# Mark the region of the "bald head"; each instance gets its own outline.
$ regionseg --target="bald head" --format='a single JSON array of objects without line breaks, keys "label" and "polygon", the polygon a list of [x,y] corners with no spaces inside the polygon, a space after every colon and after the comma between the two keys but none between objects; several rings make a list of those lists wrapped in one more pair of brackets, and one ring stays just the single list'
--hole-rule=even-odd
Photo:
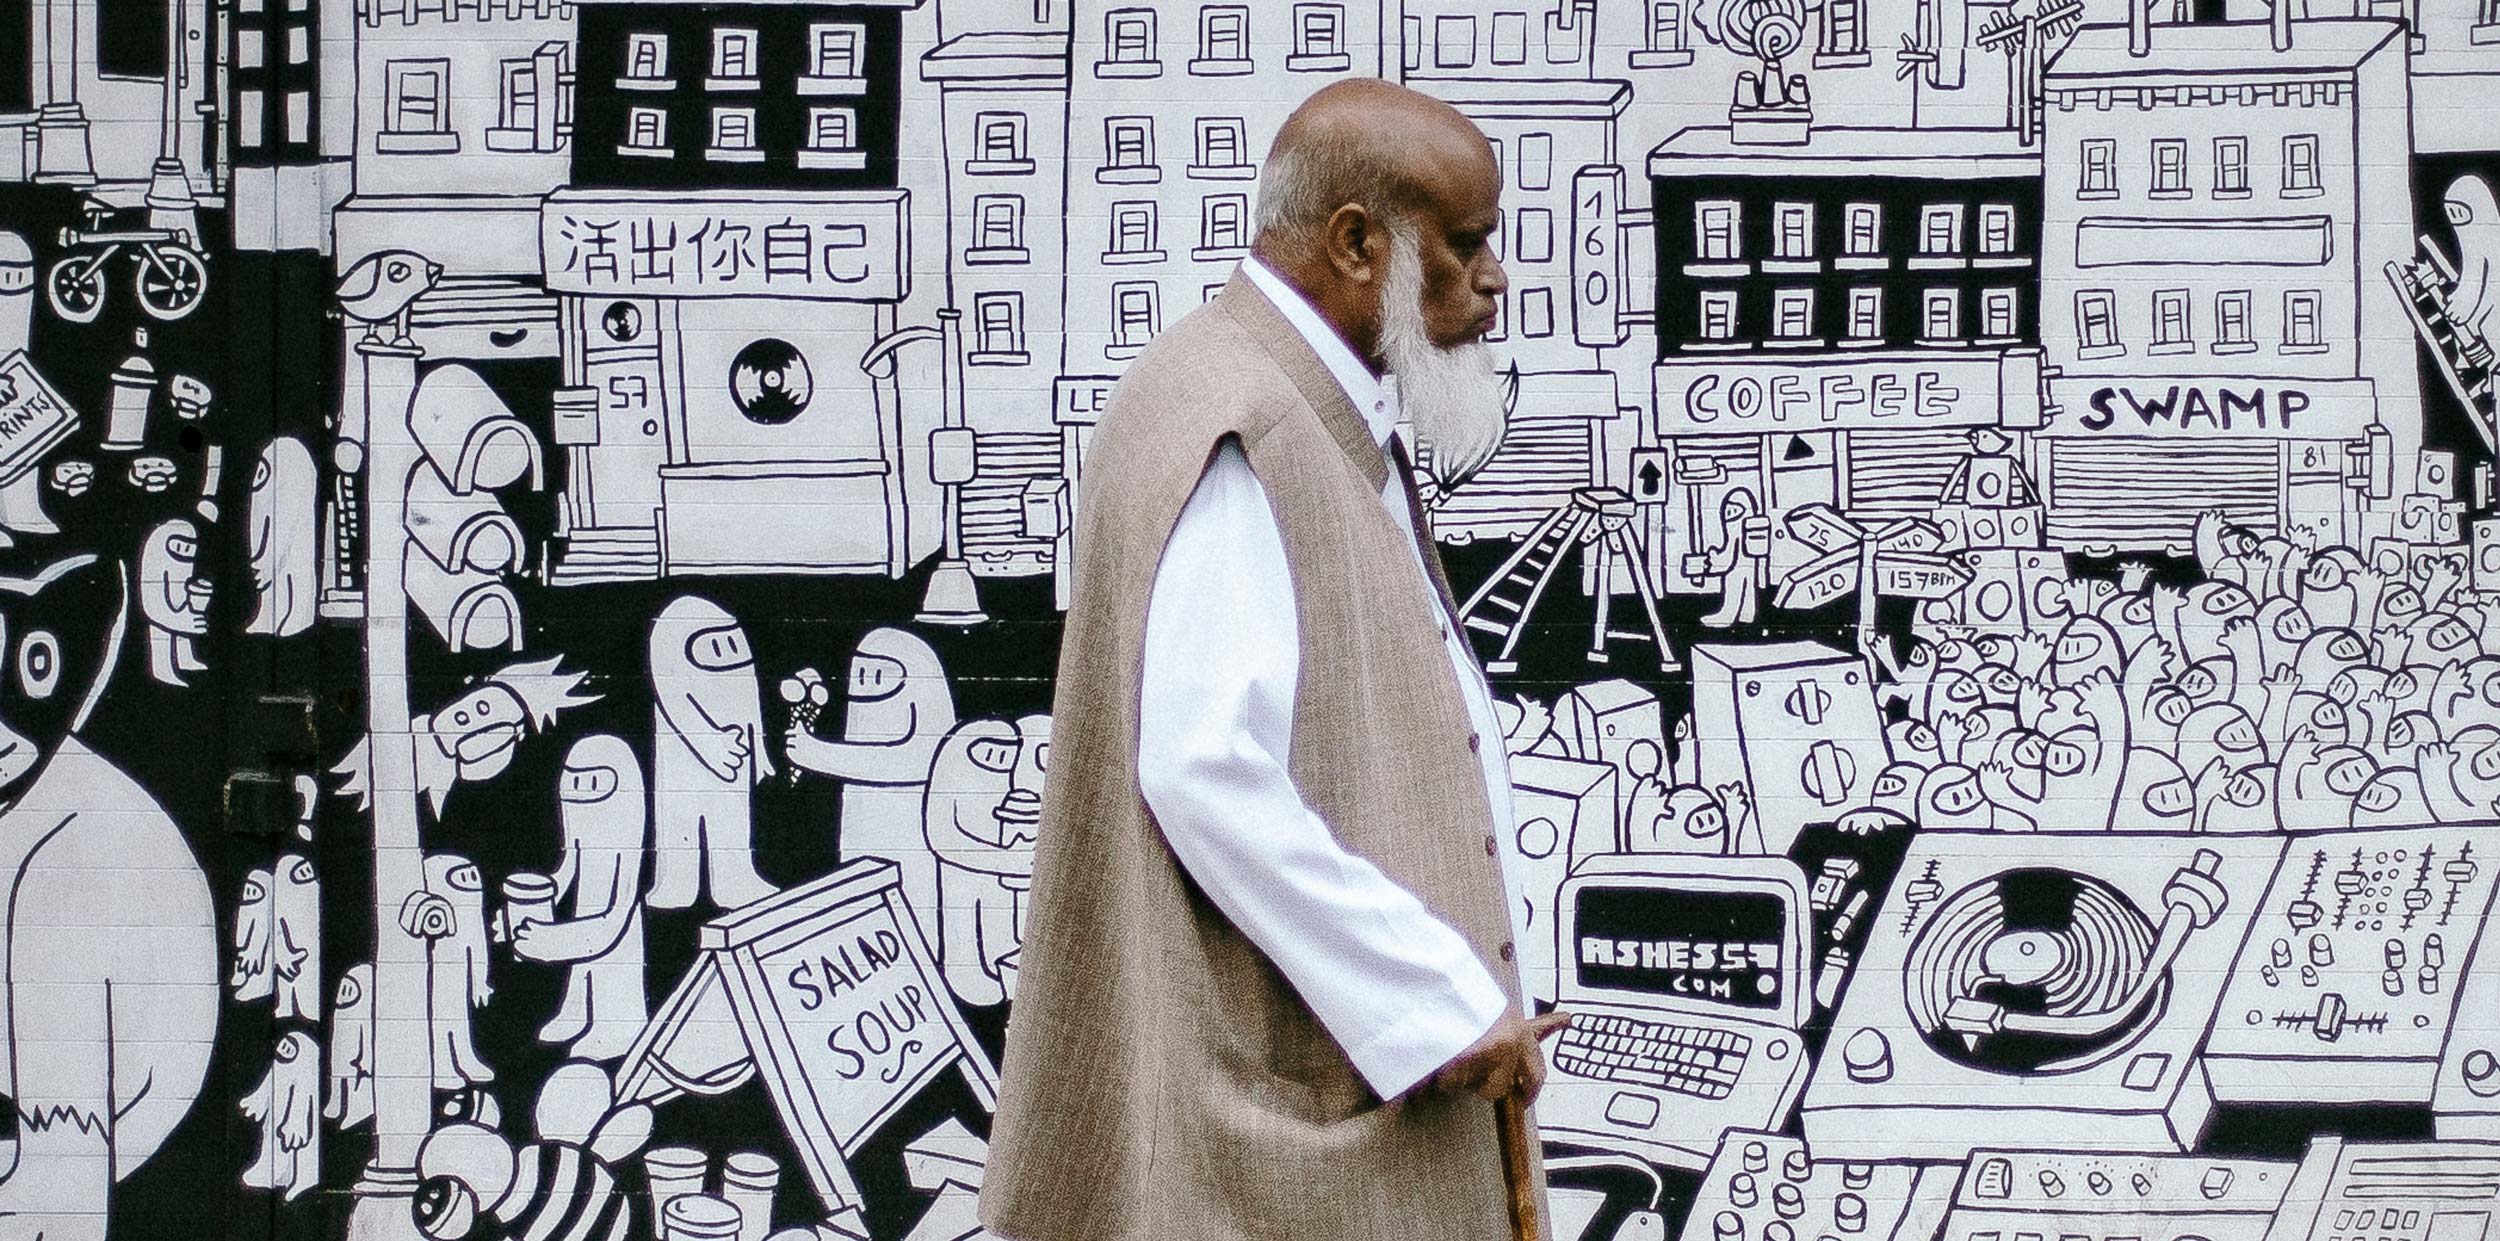
[{"label": "bald head", "polygon": [[1329,226],[1333,216],[1348,205],[1362,207],[1379,225],[1394,225],[1488,184],[1498,188],[1499,170],[1485,136],[1456,108],[1406,87],[1377,78],[1353,78],[1332,84],[1310,95],[1285,121],[1271,146],[1261,177],[1256,223],[1263,253],[1311,245]]}]

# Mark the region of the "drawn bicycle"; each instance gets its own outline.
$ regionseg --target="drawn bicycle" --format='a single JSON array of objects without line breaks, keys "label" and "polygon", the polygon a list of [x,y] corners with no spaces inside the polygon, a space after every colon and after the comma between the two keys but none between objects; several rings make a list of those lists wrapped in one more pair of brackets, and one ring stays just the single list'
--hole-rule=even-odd
[{"label": "drawn bicycle", "polygon": [[63,227],[57,235],[63,250],[91,249],[63,257],[51,267],[45,284],[47,300],[53,312],[66,321],[84,324],[97,320],[106,300],[107,263],[127,248],[132,249],[132,288],[142,309],[156,320],[177,321],[195,310],[203,300],[209,279],[206,262],[189,231],[149,228],[107,230],[111,205],[91,199],[83,206],[85,228]]}]

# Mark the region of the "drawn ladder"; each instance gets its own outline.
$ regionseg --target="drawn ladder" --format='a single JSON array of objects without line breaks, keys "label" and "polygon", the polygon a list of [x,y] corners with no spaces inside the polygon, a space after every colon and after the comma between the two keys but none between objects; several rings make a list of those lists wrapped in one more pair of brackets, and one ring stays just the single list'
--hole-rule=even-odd
[{"label": "drawn ladder", "polygon": [[[1657,596],[1646,571],[1644,554],[1631,524],[1635,504],[1621,489],[1600,486],[1576,488],[1567,501],[1550,512],[1460,608],[1460,622],[1468,628],[1498,636],[1502,642],[1496,657],[1485,664],[1488,673],[1505,674],[1518,670],[1513,653],[1535,609],[1574,545],[1589,545],[1595,583],[1595,614],[1589,660],[1607,662],[1606,644],[1613,638],[1654,642],[1663,672],[1681,669],[1665,634]],[[1648,632],[1609,629],[1609,574],[1618,555],[1628,569],[1648,622]]]},{"label": "drawn ladder", "polygon": [[[2387,279],[2396,288],[2418,335],[2429,347],[2454,395],[2468,409],[2471,422],[2488,449],[2500,451],[2500,411],[2495,410],[2493,374],[2485,368],[2471,385],[2463,378],[2465,334],[2447,315],[2444,290],[2454,286],[2457,276],[2438,247],[2427,238],[2421,242],[2425,258],[2415,265],[2389,261],[2384,268]],[[2423,275],[2426,268],[2436,281]]]}]

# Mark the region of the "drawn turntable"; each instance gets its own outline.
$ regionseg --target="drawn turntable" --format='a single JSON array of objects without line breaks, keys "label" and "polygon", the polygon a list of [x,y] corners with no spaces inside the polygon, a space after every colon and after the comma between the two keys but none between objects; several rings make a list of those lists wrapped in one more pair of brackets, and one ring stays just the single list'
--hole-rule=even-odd
[{"label": "drawn turntable", "polygon": [[2106,834],[1926,833],[1914,840],[1841,1003],[1830,1041],[1804,1095],[1804,1133],[1820,1156],[1846,1160],[1956,1161],[1981,1143],[2044,1151],[2175,1152],[2192,1147],[2215,1101],[2197,1056],[2249,922],[2245,893],[2260,891],[2282,856],[2282,841],[2266,837],[2129,837],[2124,854],[2113,854]]}]

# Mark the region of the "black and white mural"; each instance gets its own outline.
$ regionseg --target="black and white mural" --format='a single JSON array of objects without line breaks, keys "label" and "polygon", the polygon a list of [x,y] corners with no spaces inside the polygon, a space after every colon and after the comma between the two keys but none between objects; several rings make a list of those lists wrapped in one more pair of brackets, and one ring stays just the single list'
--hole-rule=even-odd
[{"label": "black and white mural", "polygon": [[1260,156],[1295,102],[1347,75],[1398,79],[1473,117],[1502,160],[1506,439],[1488,469],[1427,505],[1504,717],[1535,998],[1578,1011],[1541,1104],[1557,1241],[2486,1241],[2500,1228],[2500,554],[2494,468],[2500,248],[2500,3],[2444,0],[30,0],[0,15],[0,1192],[0,1241],[201,1238],[967,1241],[975,1218],[1050,752],[1052,679],[1090,429],[1128,358],[1219,289],[1247,248]]}]

